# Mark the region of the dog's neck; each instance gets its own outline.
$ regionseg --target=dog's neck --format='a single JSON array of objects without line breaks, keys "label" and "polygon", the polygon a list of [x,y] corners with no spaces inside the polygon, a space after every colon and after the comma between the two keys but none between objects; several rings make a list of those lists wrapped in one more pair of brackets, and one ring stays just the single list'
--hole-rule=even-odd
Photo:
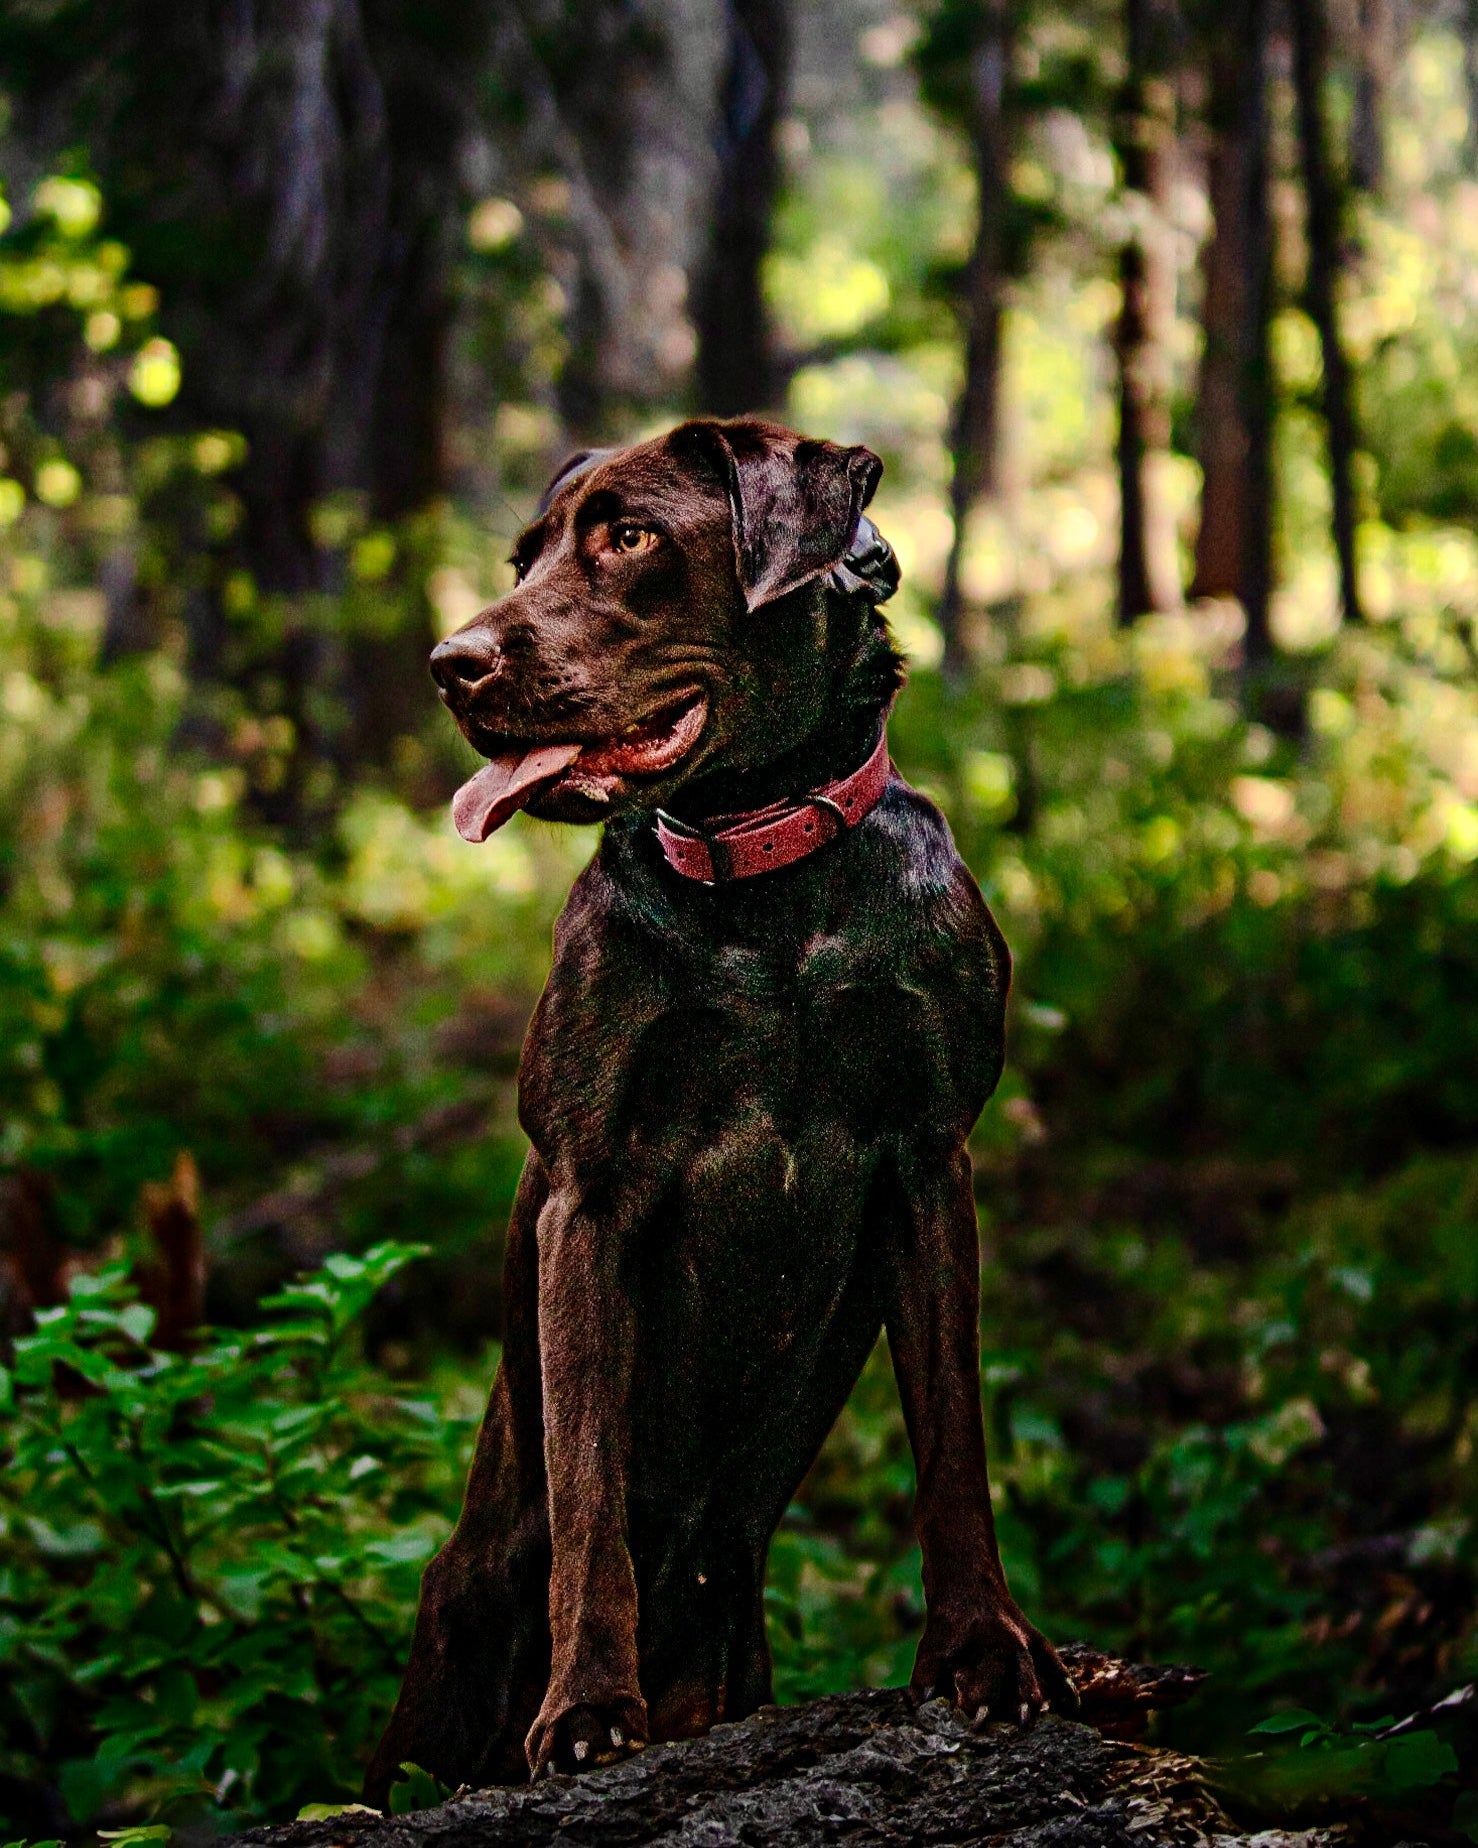
[{"label": "dog's neck", "polygon": [[697,824],[714,817],[746,813],[823,786],[856,770],[870,754],[902,678],[902,666],[880,617],[869,603],[854,611],[861,621],[829,623],[836,654],[828,695],[816,723],[797,744],[765,763],[741,769],[722,767],[694,780],[669,800],[669,810],[681,820]]}]

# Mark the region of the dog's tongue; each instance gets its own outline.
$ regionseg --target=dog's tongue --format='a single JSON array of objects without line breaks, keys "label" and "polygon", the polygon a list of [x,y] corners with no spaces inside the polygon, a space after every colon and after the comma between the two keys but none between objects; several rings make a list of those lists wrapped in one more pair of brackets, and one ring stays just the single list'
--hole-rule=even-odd
[{"label": "dog's tongue", "polygon": [[456,792],[452,804],[453,820],[460,835],[471,843],[482,843],[530,800],[537,790],[552,781],[580,755],[580,744],[554,744],[525,752],[511,751],[494,757]]}]

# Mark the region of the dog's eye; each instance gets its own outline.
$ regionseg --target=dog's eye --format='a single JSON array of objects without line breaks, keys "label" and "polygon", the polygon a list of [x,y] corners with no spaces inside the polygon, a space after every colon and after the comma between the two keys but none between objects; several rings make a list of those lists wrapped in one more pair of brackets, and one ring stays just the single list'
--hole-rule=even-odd
[{"label": "dog's eye", "polygon": [[655,532],[634,522],[622,521],[611,524],[609,535],[611,550],[628,554],[639,553],[650,549],[656,545],[658,536]]},{"label": "dog's eye", "polygon": [[527,574],[530,565],[526,558],[516,554],[509,557],[507,562],[512,566],[516,584],[522,583]]}]

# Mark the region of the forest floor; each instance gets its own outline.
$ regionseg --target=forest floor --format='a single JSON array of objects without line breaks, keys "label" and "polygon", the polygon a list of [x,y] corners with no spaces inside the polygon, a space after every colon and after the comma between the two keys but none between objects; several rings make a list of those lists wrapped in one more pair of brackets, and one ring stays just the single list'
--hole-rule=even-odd
[{"label": "forest floor", "polygon": [[557,1776],[534,1786],[462,1794],[431,1810],[386,1819],[367,1810],[340,1810],[240,1836],[242,1848],[511,1848],[573,1843],[695,1848],[742,1842],[746,1848],[777,1848],[845,1841],[852,1848],[966,1848],[1255,1848],[1324,1848],[1371,1839],[1339,1821],[1288,1830],[1259,1821],[1246,1830],[1228,1816],[1201,1761],[1175,1751],[1136,1744],[1050,1714],[1026,1734],[1004,1723],[977,1730],[940,1699],[916,1706],[904,1690],[889,1688],[830,1697],[800,1707],[767,1709],[697,1740],[651,1748],[633,1759],[577,1778]]}]

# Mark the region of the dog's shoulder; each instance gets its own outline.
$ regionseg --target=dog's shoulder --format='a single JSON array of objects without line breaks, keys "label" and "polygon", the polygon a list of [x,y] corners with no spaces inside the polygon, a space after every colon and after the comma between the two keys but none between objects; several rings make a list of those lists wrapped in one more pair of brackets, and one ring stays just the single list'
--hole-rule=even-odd
[{"label": "dog's shoulder", "polygon": [[895,772],[880,803],[868,821],[878,867],[877,890],[890,896],[894,905],[926,939],[980,945],[1004,976],[1009,969],[1009,951],[977,883],[958,850],[946,818],[937,805]]}]

